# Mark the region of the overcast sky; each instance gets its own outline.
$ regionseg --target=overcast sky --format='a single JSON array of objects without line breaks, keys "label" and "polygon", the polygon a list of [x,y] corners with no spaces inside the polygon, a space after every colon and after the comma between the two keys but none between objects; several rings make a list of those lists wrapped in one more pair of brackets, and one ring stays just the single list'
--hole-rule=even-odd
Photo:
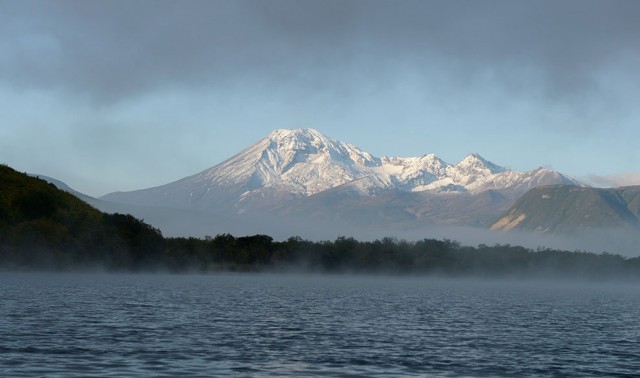
[{"label": "overcast sky", "polygon": [[22,171],[52,176],[89,195],[102,195],[112,191],[139,189],[167,183],[213,166],[260,139],[273,129],[308,127],[357,146],[375,155],[418,156],[431,152],[453,164],[472,151],[513,170],[528,170],[544,166],[599,185],[640,184],[640,1],[541,1],[423,1],[52,1],[0,1],[0,161]]}]

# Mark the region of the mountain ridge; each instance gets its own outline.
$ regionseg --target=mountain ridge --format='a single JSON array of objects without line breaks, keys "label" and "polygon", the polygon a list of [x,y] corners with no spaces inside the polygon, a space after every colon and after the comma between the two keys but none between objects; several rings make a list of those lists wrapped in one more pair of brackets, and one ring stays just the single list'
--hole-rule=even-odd
[{"label": "mountain ridge", "polygon": [[455,164],[449,164],[433,154],[426,154],[420,157],[376,157],[351,144],[328,138],[314,129],[278,129],[221,163],[195,174],[161,186],[129,192],[113,192],[101,198],[110,201],[154,206],[159,205],[181,208],[216,209],[225,208],[236,213],[242,213],[277,207],[289,201],[307,198],[331,190],[348,190],[360,196],[370,196],[392,191],[440,194],[477,194],[487,190],[509,191],[505,197],[514,198],[539,184],[567,184],[584,185],[578,181],[554,171],[542,168],[526,172],[516,172],[492,163],[474,152]]}]

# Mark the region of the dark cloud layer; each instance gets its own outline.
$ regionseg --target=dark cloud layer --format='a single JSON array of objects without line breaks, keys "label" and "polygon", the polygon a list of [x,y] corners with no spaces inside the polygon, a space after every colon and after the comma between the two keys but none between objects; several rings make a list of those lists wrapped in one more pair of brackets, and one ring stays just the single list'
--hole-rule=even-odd
[{"label": "dark cloud layer", "polygon": [[[549,94],[560,97],[592,90],[598,73],[610,66],[640,58],[640,2],[635,0],[597,1],[508,1],[101,1],[0,1],[0,82],[18,89],[53,88],[88,96],[94,100],[110,102],[160,89],[211,88],[260,83],[266,85],[282,84],[290,86],[318,85],[330,88],[351,83],[354,71],[365,70],[372,79],[400,74],[399,70],[411,69],[419,74],[424,70],[440,69],[454,80],[470,80],[489,71],[510,88],[525,86],[535,77]],[[626,68],[638,75],[638,65]],[[532,76],[522,76],[521,72],[530,72]]]}]

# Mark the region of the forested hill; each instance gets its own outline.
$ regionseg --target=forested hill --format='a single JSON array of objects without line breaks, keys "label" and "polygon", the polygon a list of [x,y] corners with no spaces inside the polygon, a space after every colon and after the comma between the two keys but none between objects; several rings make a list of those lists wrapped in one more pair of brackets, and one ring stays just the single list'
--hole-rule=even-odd
[{"label": "forested hill", "polygon": [[454,241],[427,239],[411,242],[389,238],[363,242],[341,236],[334,241],[312,242],[295,237],[279,242],[266,235],[237,237],[225,234],[204,238],[163,238],[159,231],[129,215],[102,213],[73,196],[44,181],[18,172],[6,166],[0,166],[0,268],[6,270],[56,270],[105,269],[111,271],[163,271],[186,272],[239,271],[274,271],[407,274],[433,274],[453,276],[520,277],[551,276],[608,279],[640,279],[640,257],[628,258],[608,253],[571,252],[547,249],[532,250],[516,246],[504,245],[468,247]]},{"label": "forested hill", "polygon": [[129,215],[102,213],[74,196],[57,188],[43,180],[20,173],[4,165],[0,165],[0,263],[4,268],[27,269],[64,269],[75,267],[103,266],[110,269],[132,269],[156,264],[151,257],[164,249],[164,240],[159,231]]}]

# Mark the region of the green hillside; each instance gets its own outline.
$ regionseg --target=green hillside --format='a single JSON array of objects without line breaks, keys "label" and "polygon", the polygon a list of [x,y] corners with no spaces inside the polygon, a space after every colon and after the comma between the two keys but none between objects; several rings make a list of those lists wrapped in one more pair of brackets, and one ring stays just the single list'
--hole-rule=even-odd
[{"label": "green hillside", "polygon": [[159,231],[129,215],[102,213],[69,193],[59,190],[52,184],[16,171],[4,165],[0,165],[0,265],[21,269],[39,269],[44,268],[59,269],[79,266],[100,265],[110,268],[143,266],[155,255],[163,251],[163,238]]},{"label": "green hillside", "polygon": [[569,234],[587,230],[604,229],[617,229],[631,227],[638,227],[640,223],[640,186],[604,189],[559,185],[555,186],[543,186],[532,189],[526,193],[508,210],[506,214],[493,225],[491,229],[504,230],[532,230],[543,233]]}]

